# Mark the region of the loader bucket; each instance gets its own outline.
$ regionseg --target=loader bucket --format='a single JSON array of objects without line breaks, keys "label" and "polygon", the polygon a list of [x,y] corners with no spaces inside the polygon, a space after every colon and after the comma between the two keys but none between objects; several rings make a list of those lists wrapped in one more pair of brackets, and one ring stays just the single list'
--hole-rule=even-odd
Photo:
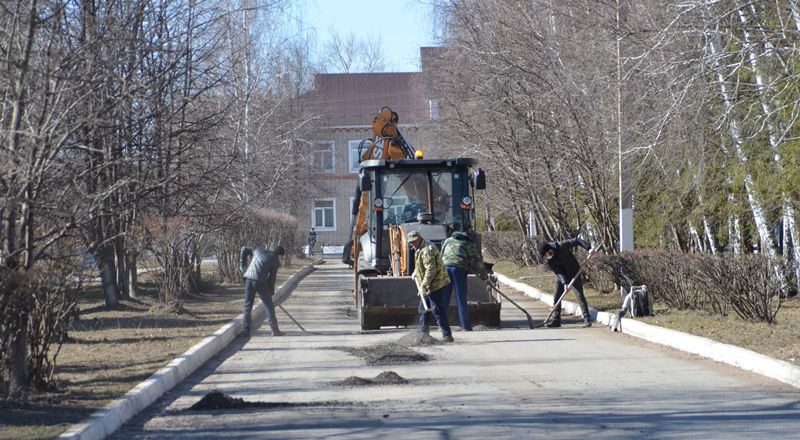
[{"label": "loader bucket", "polygon": [[[360,276],[359,281],[359,294],[358,301],[360,322],[362,330],[373,330],[385,327],[416,326],[419,322],[419,315],[418,310],[419,302],[416,285],[412,278],[408,276],[400,277],[368,277]],[[484,282],[474,275],[469,275],[467,280],[468,290],[468,305],[473,326],[480,325],[491,327],[499,327],[501,303],[494,293],[489,290]],[[451,326],[458,326],[457,306],[454,292],[452,292],[448,317]]]}]

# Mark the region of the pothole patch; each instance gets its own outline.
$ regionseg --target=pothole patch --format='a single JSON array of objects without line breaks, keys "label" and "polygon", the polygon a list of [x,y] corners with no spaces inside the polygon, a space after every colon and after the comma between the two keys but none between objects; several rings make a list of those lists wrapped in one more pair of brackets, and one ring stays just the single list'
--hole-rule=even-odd
[{"label": "pothole patch", "polygon": [[353,355],[364,359],[367,365],[393,365],[418,362],[424,362],[429,360],[428,356],[410,349],[406,346],[395,343],[384,343],[371,346],[361,347],[340,347],[339,349]]},{"label": "pothole patch", "polygon": [[333,386],[356,387],[362,386],[383,385],[389,385],[406,384],[410,382],[393,371],[384,371],[379,374],[373,379],[364,378],[356,376],[352,376],[340,381],[334,382]]},{"label": "pothole patch", "polygon": [[359,404],[352,402],[332,401],[310,402],[278,402],[248,401],[241,398],[232,397],[218,390],[212,390],[197,402],[185,410],[188,411],[219,410],[251,409],[254,408],[275,408],[298,407],[325,407],[348,406],[356,406]]}]

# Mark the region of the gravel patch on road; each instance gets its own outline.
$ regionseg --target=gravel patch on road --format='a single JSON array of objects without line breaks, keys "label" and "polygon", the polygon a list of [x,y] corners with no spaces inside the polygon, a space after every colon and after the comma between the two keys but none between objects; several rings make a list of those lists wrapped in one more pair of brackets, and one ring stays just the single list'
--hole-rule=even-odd
[{"label": "gravel patch on road", "polygon": [[352,376],[340,381],[334,382],[334,386],[354,387],[361,386],[406,384],[410,382],[393,371],[385,371],[378,374],[374,379],[369,379],[356,376]]},{"label": "gravel patch on road", "polygon": [[417,331],[411,331],[400,338],[397,343],[402,346],[409,347],[416,347],[438,345],[444,344],[444,342],[431,336],[431,335]]},{"label": "gravel patch on road", "polygon": [[367,365],[373,366],[378,365],[393,365],[417,362],[424,362],[429,360],[428,356],[410,349],[408,347],[395,343],[390,342],[363,347],[339,347],[338,349],[364,359]]}]

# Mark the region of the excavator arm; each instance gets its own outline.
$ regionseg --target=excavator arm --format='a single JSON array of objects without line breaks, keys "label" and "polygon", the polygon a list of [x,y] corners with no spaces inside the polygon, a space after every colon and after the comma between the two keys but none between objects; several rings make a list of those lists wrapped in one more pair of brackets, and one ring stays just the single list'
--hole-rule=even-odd
[{"label": "excavator arm", "polygon": [[[385,105],[373,119],[372,127],[373,131],[373,139],[368,139],[369,147],[361,154],[360,161],[376,159],[388,160],[411,159],[415,158],[415,151],[402,135],[398,126],[398,114]],[[357,188],[353,210],[352,230],[350,239],[343,252],[342,261],[347,264],[355,265],[360,251],[359,238],[368,230],[367,217],[369,199],[367,193],[363,193]]]},{"label": "excavator arm", "polygon": [[369,149],[362,155],[361,160],[379,159],[388,160],[411,159],[415,158],[415,150],[405,139],[399,129],[398,122],[399,118],[397,113],[393,111],[388,107],[383,107],[375,117],[372,124],[373,134],[373,142]]}]

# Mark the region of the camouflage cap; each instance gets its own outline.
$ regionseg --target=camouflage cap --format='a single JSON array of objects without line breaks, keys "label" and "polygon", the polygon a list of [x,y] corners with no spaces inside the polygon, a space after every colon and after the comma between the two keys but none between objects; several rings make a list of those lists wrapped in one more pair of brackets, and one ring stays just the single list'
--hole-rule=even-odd
[{"label": "camouflage cap", "polygon": [[413,230],[407,233],[407,241],[413,241],[417,239],[417,238],[421,238],[421,237],[420,233],[416,230]]}]

